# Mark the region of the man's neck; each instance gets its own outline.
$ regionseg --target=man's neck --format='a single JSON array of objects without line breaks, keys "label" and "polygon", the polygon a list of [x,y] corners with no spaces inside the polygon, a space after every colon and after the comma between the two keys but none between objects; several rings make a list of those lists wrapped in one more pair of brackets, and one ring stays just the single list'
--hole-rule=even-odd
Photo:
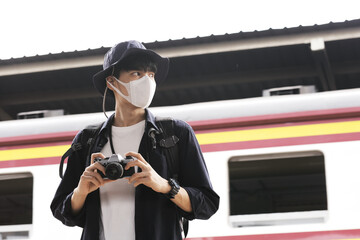
[{"label": "man's neck", "polygon": [[145,120],[145,109],[140,108],[122,107],[117,106],[115,112],[115,116],[113,125],[115,126],[122,127],[130,126],[135,124],[143,120]]}]

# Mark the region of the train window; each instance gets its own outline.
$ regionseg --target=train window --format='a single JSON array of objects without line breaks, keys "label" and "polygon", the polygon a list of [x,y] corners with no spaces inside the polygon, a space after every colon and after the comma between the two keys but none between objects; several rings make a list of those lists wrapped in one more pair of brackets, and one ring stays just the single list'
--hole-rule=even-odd
[{"label": "train window", "polygon": [[32,222],[32,212],[33,190],[33,177],[31,173],[27,172],[20,173],[16,173],[0,174],[0,239],[12,239],[25,238],[29,237],[29,233]]},{"label": "train window", "polygon": [[306,152],[294,152],[274,154],[253,155],[245,156],[236,156],[231,158],[228,163],[229,177],[230,221],[233,227],[245,226],[268,225],[274,225],[296,223],[323,222],[327,216],[327,199],[324,157],[322,153],[318,151],[308,151]]}]

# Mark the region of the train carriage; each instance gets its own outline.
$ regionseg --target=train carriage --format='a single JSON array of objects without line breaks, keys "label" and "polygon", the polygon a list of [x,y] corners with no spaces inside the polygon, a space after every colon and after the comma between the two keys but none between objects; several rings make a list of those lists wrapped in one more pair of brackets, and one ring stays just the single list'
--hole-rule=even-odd
[{"label": "train carriage", "polygon": [[[318,93],[209,102],[169,107],[151,108],[153,114],[161,116],[169,116],[187,121],[193,128],[200,143],[214,188],[221,197],[219,211],[209,220],[195,220],[190,222],[188,239],[197,240],[266,239],[353,239],[360,238],[360,224],[357,218],[360,208],[359,172],[360,146],[360,89]],[[0,123],[0,239],[80,239],[81,228],[64,226],[52,216],[49,206],[60,180],[58,172],[60,157],[67,149],[76,133],[87,125],[105,120],[104,113],[73,115],[37,119],[6,121]]]}]

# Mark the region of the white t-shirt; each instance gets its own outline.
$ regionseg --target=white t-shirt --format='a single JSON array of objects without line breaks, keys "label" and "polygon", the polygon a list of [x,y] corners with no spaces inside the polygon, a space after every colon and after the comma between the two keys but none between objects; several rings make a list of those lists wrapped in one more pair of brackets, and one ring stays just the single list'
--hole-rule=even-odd
[{"label": "white t-shirt", "polygon": [[[133,185],[128,183],[128,180],[124,179],[119,179],[117,180],[106,184],[100,188],[101,215],[100,218],[100,240],[135,240],[135,189]],[[138,152],[140,144],[145,128],[145,120],[131,126],[125,127],[118,127],[112,126],[112,137],[115,153],[119,154],[124,158],[126,153],[130,151]],[[106,157],[110,157],[112,153],[110,145],[110,140],[101,151]]]}]

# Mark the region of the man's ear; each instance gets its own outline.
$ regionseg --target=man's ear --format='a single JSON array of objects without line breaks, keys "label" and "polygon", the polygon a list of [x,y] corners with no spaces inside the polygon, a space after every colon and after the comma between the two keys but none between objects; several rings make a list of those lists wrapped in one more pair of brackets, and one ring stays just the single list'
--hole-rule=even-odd
[{"label": "man's ear", "polygon": [[112,86],[108,83],[111,83],[113,86],[114,80],[113,76],[109,76],[107,77],[106,78],[106,83],[107,87],[111,90],[113,90]]}]

